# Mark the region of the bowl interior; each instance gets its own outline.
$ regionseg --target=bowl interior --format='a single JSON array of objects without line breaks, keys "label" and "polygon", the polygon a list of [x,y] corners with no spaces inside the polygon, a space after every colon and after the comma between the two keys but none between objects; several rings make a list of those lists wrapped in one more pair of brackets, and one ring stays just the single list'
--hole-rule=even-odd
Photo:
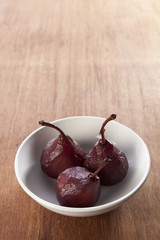
[{"label": "bowl interior", "polygon": [[[146,178],[150,168],[149,154],[147,148],[143,141],[135,132],[123,125],[115,121],[111,121],[106,126],[105,134],[107,139],[113,143],[126,154],[129,162],[129,169],[127,175],[123,181],[116,185],[108,187],[104,186],[101,187],[101,194],[96,206],[98,206],[116,201],[121,198],[140,187]],[[42,172],[40,165],[40,159],[42,151],[47,142],[54,137],[58,136],[58,132],[56,130],[46,127],[41,127],[27,137],[18,150],[15,163],[17,171],[18,178],[28,190],[41,199],[54,204],[59,205],[56,197],[55,188],[55,180],[50,178]],[[75,140],[88,152],[99,138],[98,134],[101,126],[105,118],[93,117],[72,117],[55,121],[53,122],[67,134]]]}]

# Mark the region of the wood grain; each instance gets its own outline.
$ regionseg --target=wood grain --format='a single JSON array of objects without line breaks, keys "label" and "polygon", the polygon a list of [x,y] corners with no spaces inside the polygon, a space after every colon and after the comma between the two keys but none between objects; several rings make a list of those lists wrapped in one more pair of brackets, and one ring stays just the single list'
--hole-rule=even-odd
[{"label": "wood grain", "polygon": [[[61,1],[55,0],[34,0],[30,1],[24,0],[1,0],[0,5],[0,140],[0,157],[1,169],[0,180],[1,184],[0,191],[0,240],[20,239],[59,240],[63,239],[70,240],[78,239],[143,240],[159,239],[160,225],[160,174],[160,166],[159,162],[160,150],[160,115],[159,111],[160,103],[160,2],[156,0],[107,1],[103,0],[65,0]],[[118,114],[117,120],[131,128],[143,138],[149,148],[152,162],[151,170],[148,179],[141,189],[127,202],[123,206],[112,212],[100,216],[89,218],[76,218],[61,216],[43,208],[27,196],[19,186],[14,173],[14,157],[19,146],[25,137],[37,127],[38,120],[44,118],[49,121],[67,116],[82,115],[92,115],[105,117],[114,112]]]}]

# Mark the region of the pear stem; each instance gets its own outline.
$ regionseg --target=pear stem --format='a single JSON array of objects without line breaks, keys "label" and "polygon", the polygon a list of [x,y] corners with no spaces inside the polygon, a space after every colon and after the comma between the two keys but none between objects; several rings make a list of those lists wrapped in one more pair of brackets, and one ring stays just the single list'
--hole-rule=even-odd
[{"label": "pear stem", "polygon": [[115,119],[116,118],[116,114],[112,114],[111,116],[106,119],[102,125],[102,126],[99,133],[100,134],[102,138],[101,137],[101,142],[103,145],[106,141],[105,137],[104,136],[105,129],[104,128],[106,124],[110,121]]},{"label": "pear stem", "polygon": [[95,172],[90,174],[89,176],[94,177],[98,174],[103,167],[108,163],[111,162],[111,159],[108,155],[103,161],[96,171]]},{"label": "pear stem", "polygon": [[55,129],[59,131],[63,138],[66,139],[67,137],[63,131],[59,128],[53,124],[52,124],[48,122],[44,122],[46,121],[43,120],[39,121],[39,123],[40,125],[50,127]]}]

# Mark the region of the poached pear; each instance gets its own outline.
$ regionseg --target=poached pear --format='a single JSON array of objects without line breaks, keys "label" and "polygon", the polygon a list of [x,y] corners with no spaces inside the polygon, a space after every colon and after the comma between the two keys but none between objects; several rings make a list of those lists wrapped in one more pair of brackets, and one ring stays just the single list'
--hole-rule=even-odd
[{"label": "poached pear", "polygon": [[112,114],[109,118],[106,119],[102,125],[102,126],[99,133],[101,136],[101,140],[97,141],[95,145],[86,156],[84,163],[84,167],[88,169],[92,172],[96,170],[106,157],[107,155],[111,160],[111,162],[110,162],[100,171],[98,175],[100,178],[101,184],[104,185],[108,186],[116,184],[122,181],[125,177],[127,173],[129,167],[127,158],[123,152],[121,151],[105,138],[104,134],[105,130],[104,128],[107,123],[112,120],[116,118],[116,114]]},{"label": "poached pear", "polygon": [[77,166],[75,167],[69,168],[64,171],[60,173],[56,181],[56,192],[57,198],[60,204],[61,205],[71,207],[90,207],[94,205],[97,201],[100,195],[100,179],[97,175],[97,173],[111,160],[108,158],[106,158],[95,172],[93,173],[86,169],[87,168]]},{"label": "poached pear", "polygon": [[43,121],[39,121],[39,125],[50,127],[55,129],[60,133],[57,137],[50,140],[46,145],[42,152],[41,158],[40,161],[42,170],[50,177],[53,178],[57,178],[60,173],[66,169],[75,166],[83,166],[84,161],[86,153],[85,152],[78,143],[68,136],[58,127],[53,124],[46,122],[42,120]]}]

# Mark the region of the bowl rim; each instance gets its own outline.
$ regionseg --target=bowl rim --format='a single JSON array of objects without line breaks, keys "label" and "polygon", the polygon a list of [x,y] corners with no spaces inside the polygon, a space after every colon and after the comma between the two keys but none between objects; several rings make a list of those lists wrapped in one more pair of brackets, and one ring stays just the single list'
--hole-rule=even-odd
[{"label": "bowl rim", "polygon": [[[20,173],[18,167],[18,157],[21,150],[26,142],[36,133],[45,127],[46,126],[42,126],[38,128],[32,132],[23,140],[18,149],[15,157],[14,166],[15,174],[18,181],[23,190],[33,199],[40,204],[41,204],[54,211],[54,209],[60,211],[71,213],[83,213],[83,212],[87,213],[97,211],[99,211],[110,208],[117,205],[126,200],[134,194],[143,185],[147,178],[148,177],[151,165],[151,161],[149,151],[145,143],[139,135],[130,128],[121,123],[117,121],[113,120],[114,124],[120,125],[126,128],[130,131],[132,131],[141,142],[144,146],[147,157],[148,162],[147,160],[146,168],[145,172],[140,182],[130,191],[125,195],[116,200],[103,204],[97,206],[87,207],[78,208],[76,207],[68,207],[55,204],[47,201],[39,197],[30,190],[26,186],[21,178]],[[103,117],[94,116],[88,115],[90,116],[74,116],[61,118],[50,122],[53,123],[57,123],[66,120],[78,118],[95,118],[103,120],[107,119]]]}]

